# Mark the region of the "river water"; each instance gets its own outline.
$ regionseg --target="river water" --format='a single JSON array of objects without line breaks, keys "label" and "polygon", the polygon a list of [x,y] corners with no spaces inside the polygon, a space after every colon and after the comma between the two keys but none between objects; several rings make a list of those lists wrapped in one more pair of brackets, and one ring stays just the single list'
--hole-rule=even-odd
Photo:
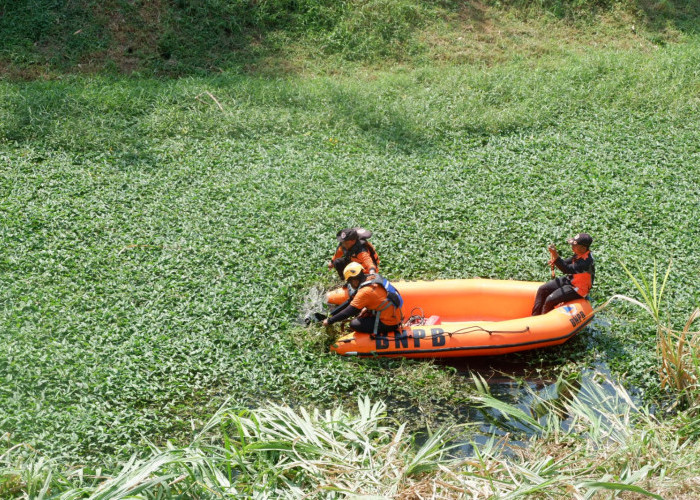
[{"label": "river water", "polygon": [[[562,384],[558,372],[560,368],[553,366],[534,372],[526,362],[510,359],[507,356],[500,358],[466,359],[442,363],[455,368],[459,375],[466,377],[465,383],[473,383],[472,375],[477,374],[487,381],[490,394],[498,400],[513,406],[543,423],[546,415],[546,408],[541,404],[541,400],[552,401],[576,397],[580,403],[587,405],[594,412],[598,411],[597,405],[600,397],[592,397],[593,392],[600,391],[607,395],[606,399],[619,410],[622,405],[627,406],[624,401],[619,401],[617,389],[613,383],[614,378],[606,364],[602,362],[598,362],[567,378],[568,384]],[[474,456],[474,446],[481,446],[487,441],[494,438],[505,438],[510,446],[525,446],[528,439],[538,431],[513,419],[506,419],[502,413],[491,408],[482,409],[472,405],[466,405],[460,409],[459,423],[471,423],[475,428],[474,432],[453,442],[456,447],[452,454],[460,456]],[[561,429],[567,431],[573,419],[564,416],[561,421]],[[634,387],[626,391],[632,395],[637,392]],[[630,396],[634,404],[639,403],[639,398]]]}]

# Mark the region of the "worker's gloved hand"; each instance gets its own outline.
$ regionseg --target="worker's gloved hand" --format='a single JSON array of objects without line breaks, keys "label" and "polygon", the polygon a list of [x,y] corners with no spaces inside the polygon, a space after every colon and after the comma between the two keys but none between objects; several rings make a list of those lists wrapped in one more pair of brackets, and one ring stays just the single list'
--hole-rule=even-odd
[{"label": "worker's gloved hand", "polygon": [[340,266],[345,267],[346,263],[346,259],[342,258],[338,258],[333,260],[329,263],[329,268],[331,268],[335,266]]}]

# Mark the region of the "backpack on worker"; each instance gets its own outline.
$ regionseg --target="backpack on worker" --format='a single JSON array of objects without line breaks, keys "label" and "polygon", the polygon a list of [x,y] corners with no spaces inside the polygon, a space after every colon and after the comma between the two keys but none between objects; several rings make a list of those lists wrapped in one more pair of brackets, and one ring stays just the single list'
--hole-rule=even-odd
[{"label": "backpack on worker", "polygon": [[372,231],[357,226],[356,228],[352,228],[357,232],[358,237],[358,241],[350,250],[350,255],[356,255],[360,253],[364,250],[368,251],[369,254],[377,269],[379,269],[380,259],[373,245],[368,240],[372,235]]}]

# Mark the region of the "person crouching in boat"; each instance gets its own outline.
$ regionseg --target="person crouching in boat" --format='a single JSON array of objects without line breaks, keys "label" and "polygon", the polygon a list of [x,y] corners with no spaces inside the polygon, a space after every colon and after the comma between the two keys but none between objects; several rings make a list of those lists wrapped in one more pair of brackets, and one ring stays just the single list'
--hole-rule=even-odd
[{"label": "person crouching in boat", "polygon": [[554,245],[548,245],[551,257],[550,263],[554,277],[554,266],[567,275],[561,278],[555,278],[540,286],[537,292],[532,312],[533,316],[545,314],[552,310],[557,304],[585,297],[589,292],[594,282],[595,272],[594,258],[590,251],[590,247],[593,238],[587,233],[581,233],[566,241],[571,245],[574,255],[567,259],[562,259]]},{"label": "person crouching in boat", "polygon": [[339,243],[335,253],[328,265],[328,269],[335,269],[341,279],[344,279],[344,270],[349,263],[354,262],[361,264],[365,274],[376,274],[379,269],[379,257],[374,247],[367,239],[372,235],[371,231],[361,228],[348,228],[338,232],[336,236]]},{"label": "person crouching in boat", "polygon": [[400,331],[403,317],[401,308],[403,300],[395,287],[384,278],[378,275],[369,278],[365,273],[362,265],[356,262],[352,262],[345,267],[343,275],[350,288],[356,291],[349,304],[341,310],[337,310],[328,318],[323,321],[323,325],[328,326],[355,316],[348,326],[353,330],[360,333],[381,334]]}]

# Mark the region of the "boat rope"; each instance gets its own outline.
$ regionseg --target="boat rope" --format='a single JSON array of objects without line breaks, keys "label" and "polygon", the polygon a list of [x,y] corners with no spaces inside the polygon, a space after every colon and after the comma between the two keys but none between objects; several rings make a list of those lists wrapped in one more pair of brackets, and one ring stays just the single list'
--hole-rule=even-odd
[{"label": "boat rope", "polygon": [[471,333],[477,331],[482,331],[487,333],[491,335],[495,333],[511,334],[524,333],[528,332],[530,330],[529,326],[519,330],[489,330],[477,325],[474,325],[451,332],[441,332],[450,336],[454,335],[461,334]]},{"label": "boat rope", "polygon": [[[482,331],[487,333],[491,335],[495,333],[510,334],[526,333],[530,330],[529,326],[519,330],[492,330],[486,329],[478,325],[472,325],[452,332],[448,331],[442,331],[438,333],[433,334],[432,331],[430,336],[426,336],[425,338],[432,338],[436,336],[446,335],[450,336],[456,335],[473,333],[478,331]],[[413,338],[413,334],[407,334],[408,338]]]},{"label": "boat rope", "polygon": [[[508,334],[526,333],[530,330],[529,326],[519,330],[489,330],[477,325],[473,325],[454,331],[455,332],[442,331],[439,333],[432,333],[422,338],[430,339],[444,335],[451,336],[472,333],[478,331],[482,331],[491,335],[495,333]],[[373,340],[377,339],[384,340],[398,340],[406,338],[414,338],[413,334],[406,334],[396,337],[387,337],[377,336],[370,334],[370,338]],[[354,341],[356,337],[352,337],[347,339],[338,339],[336,342],[348,343]],[[363,332],[355,332],[355,334],[361,333]]]}]

